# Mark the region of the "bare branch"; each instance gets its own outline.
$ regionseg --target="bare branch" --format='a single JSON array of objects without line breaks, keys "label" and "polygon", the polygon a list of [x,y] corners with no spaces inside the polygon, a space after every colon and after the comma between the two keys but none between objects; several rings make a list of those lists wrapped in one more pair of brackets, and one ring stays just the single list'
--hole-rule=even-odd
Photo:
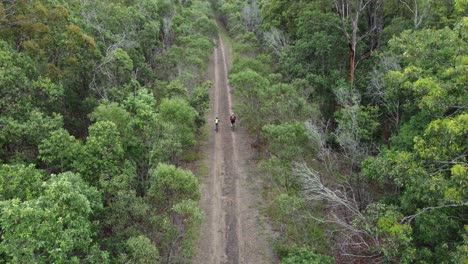
[{"label": "bare branch", "polygon": [[256,32],[257,30],[260,26],[263,19],[259,8],[256,2],[257,1],[251,1],[253,2],[244,6],[241,12],[246,28],[251,32]]},{"label": "bare branch", "polygon": [[400,3],[404,4],[409,11],[413,14],[413,19],[414,29],[418,29],[419,27],[422,23],[424,19],[427,15],[429,11],[429,7],[428,0],[422,0],[420,5],[417,0],[412,0],[413,4],[413,8],[408,2],[411,0],[398,0],[400,1]]},{"label": "bare branch", "polygon": [[285,34],[283,32],[276,28],[272,27],[271,30],[264,33],[264,38],[267,43],[273,50],[275,54],[280,55],[282,50],[288,46],[289,45],[289,41]]},{"label": "bare branch", "polygon": [[298,176],[302,184],[304,197],[308,200],[321,201],[327,201],[333,204],[338,204],[342,206],[351,212],[355,216],[362,216],[357,205],[356,201],[346,196],[344,191],[338,189],[332,190],[324,185],[318,172],[309,168],[304,162],[299,162],[295,164],[294,170],[294,174]]},{"label": "bare branch", "polygon": [[422,210],[415,214],[408,216],[404,217],[400,222],[401,223],[408,223],[415,219],[417,217],[430,211],[446,208],[450,208],[459,207],[468,206],[468,201],[466,201],[459,204],[451,204],[438,206],[432,207],[427,207],[422,209]]}]

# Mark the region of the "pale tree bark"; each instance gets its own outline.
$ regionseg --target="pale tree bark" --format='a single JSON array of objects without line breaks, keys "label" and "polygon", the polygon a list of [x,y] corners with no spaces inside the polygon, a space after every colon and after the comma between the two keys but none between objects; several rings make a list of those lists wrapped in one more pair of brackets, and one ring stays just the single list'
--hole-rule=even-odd
[{"label": "pale tree bark", "polygon": [[464,207],[468,206],[468,201],[463,201],[463,202],[456,204],[450,204],[438,206],[430,207],[426,207],[421,210],[417,213],[409,216],[404,217],[401,221],[401,223],[408,223],[415,219],[417,217],[428,212],[440,209],[449,208]]},{"label": "pale tree bark", "polygon": [[424,19],[425,19],[429,12],[429,0],[400,0],[400,1],[413,15],[413,21],[414,29],[417,30],[421,25]]},{"label": "pale tree bark", "polygon": [[[129,26],[125,25],[122,27],[119,33],[109,34],[109,30],[103,22],[99,14],[105,12],[102,10],[105,6],[98,2],[87,0],[80,0],[82,8],[81,13],[82,18],[90,28],[99,33],[94,37],[100,37],[101,42],[106,44],[107,47],[104,53],[104,58],[98,63],[96,65],[94,69],[92,78],[89,84],[89,88],[93,91],[102,99],[107,99],[107,87],[115,84],[119,77],[107,67],[114,61],[117,50],[120,49],[132,48],[136,46],[134,33],[134,29]],[[107,81],[107,83],[99,83],[98,79]]]},{"label": "pale tree bark", "polygon": [[[370,28],[367,32],[363,34],[359,34],[359,20],[361,16],[368,9],[371,4],[375,10],[381,7],[382,0],[331,0],[335,7],[335,11],[340,19],[340,23],[338,27],[344,34],[348,42],[349,50],[349,80],[351,85],[353,85],[355,77],[355,69],[357,64],[356,59],[356,49],[357,45],[363,38],[367,37],[367,36],[376,29]],[[373,24],[373,26],[377,26],[377,24]]]},{"label": "pale tree bark", "polygon": [[162,21],[161,40],[163,44],[164,49],[167,50],[172,46],[174,38],[174,33],[172,28],[173,24],[173,19],[174,13],[171,13],[171,14],[163,18]]},{"label": "pale tree bark", "polygon": [[373,51],[379,49],[380,45],[380,41],[381,35],[383,28],[383,0],[373,0],[368,6],[366,10],[366,14],[368,27],[369,31],[369,38],[368,51],[369,55]]},{"label": "pale tree bark", "polygon": [[381,239],[377,233],[359,227],[353,222],[356,220],[366,221],[366,217],[359,209],[359,203],[354,195],[350,186],[346,181],[339,183],[333,183],[325,184],[319,172],[310,168],[305,162],[300,162],[295,164],[294,174],[298,177],[303,189],[303,197],[308,201],[318,201],[326,204],[327,210],[327,215],[324,219],[311,215],[309,217],[319,222],[331,224],[337,227],[329,234],[335,242],[333,246],[337,253],[350,261],[365,260],[370,263],[381,263],[383,260],[383,255],[379,248],[381,248]]},{"label": "pale tree bark", "polygon": [[243,16],[244,23],[247,29],[251,32],[256,32],[257,30],[260,26],[262,22],[262,16],[259,8],[256,2],[257,1],[252,1],[251,3],[244,6],[241,12],[242,18]]},{"label": "pale tree bark", "polygon": [[361,128],[361,124],[359,124],[359,117],[361,110],[360,104],[361,100],[361,94],[354,88],[349,89],[346,87],[339,87],[334,91],[337,103],[341,106],[341,110],[346,113],[346,120],[342,120],[343,122],[339,123],[334,133],[333,133],[343,152],[342,151],[343,156],[347,158],[347,162],[350,166],[350,173],[354,173],[354,168],[358,167],[368,154],[368,147],[362,142],[360,132]]},{"label": "pale tree bark", "polygon": [[392,135],[397,132],[401,122],[401,116],[403,101],[398,95],[399,86],[385,86],[384,77],[390,71],[398,71],[401,69],[397,59],[393,57],[384,57],[380,62],[379,66],[372,71],[370,81],[365,94],[371,99],[373,103],[382,107],[386,110],[390,122],[385,125],[390,128],[390,131]]},{"label": "pale tree bark", "polygon": [[270,31],[264,32],[264,38],[267,44],[272,48],[273,52],[277,55],[281,55],[281,51],[289,45],[289,41],[287,37],[283,32],[276,28],[272,27]]}]

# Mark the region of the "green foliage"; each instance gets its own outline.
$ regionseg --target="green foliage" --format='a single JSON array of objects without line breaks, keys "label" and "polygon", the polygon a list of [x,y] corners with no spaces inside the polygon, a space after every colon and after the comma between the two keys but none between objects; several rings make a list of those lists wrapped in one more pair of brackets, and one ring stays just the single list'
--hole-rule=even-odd
[{"label": "green foliage", "polygon": [[465,136],[468,134],[468,114],[462,114],[452,118],[439,119],[431,122],[427,127],[424,133],[423,137],[415,137],[414,141],[415,143],[415,152],[423,159],[427,161],[437,161],[462,159],[467,148],[468,142]]},{"label": "green foliage", "polygon": [[30,200],[38,197],[42,190],[42,180],[44,180],[44,176],[42,172],[38,170],[31,163],[29,166],[21,165],[14,165],[2,164],[0,167],[0,201],[2,201],[16,198],[22,201]]},{"label": "green foliage", "polygon": [[173,99],[164,99],[159,108],[160,129],[162,134],[159,140],[155,145],[152,153],[154,162],[156,160],[161,161],[166,161],[173,160],[181,154],[187,147],[195,145],[196,120],[199,114],[190,106],[188,102],[180,98],[175,98]]},{"label": "green foliage", "polygon": [[43,161],[49,164],[51,170],[55,172],[62,172],[70,170],[73,168],[73,164],[78,157],[83,154],[83,146],[72,136],[64,129],[60,129],[51,133],[50,137],[43,140],[39,147],[39,158]]},{"label": "green foliage", "polygon": [[196,86],[190,98],[189,103],[190,101],[190,106],[194,108],[198,113],[195,122],[198,128],[202,127],[205,122],[205,112],[209,109],[210,105],[209,89],[214,85],[211,81],[208,81],[202,84],[203,85]]},{"label": "green foliage", "polygon": [[430,116],[423,113],[418,113],[410,118],[408,122],[402,124],[399,129],[399,133],[395,135],[391,139],[392,147],[397,150],[410,151],[413,149],[413,143],[414,145],[413,139],[418,135],[422,134],[424,130],[431,120]]},{"label": "green foliage", "polygon": [[289,122],[292,120],[303,120],[313,112],[314,107],[307,103],[301,92],[302,89],[291,84],[279,83],[268,87],[260,96],[261,104],[260,111],[261,119],[263,124],[276,124],[285,122]]},{"label": "green foliage", "polygon": [[[418,250],[421,250],[417,258],[426,261],[435,261],[439,262],[451,259],[450,254],[452,248],[459,244],[462,238],[459,231],[463,224],[458,221],[454,220],[453,216],[462,211],[463,207],[456,206],[464,202],[467,186],[467,171],[463,159],[463,155],[466,151],[466,118],[466,114],[462,114],[455,117],[435,120],[428,125],[423,135],[414,137],[414,153],[399,151],[384,151],[376,158],[371,158],[363,163],[363,172],[367,177],[376,179],[387,185],[395,185],[402,190],[398,194],[400,210],[408,214],[421,212],[422,214],[416,218],[413,228],[413,234],[407,238],[406,247],[410,251],[412,239],[419,242]],[[423,213],[426,207],[440,206],[440,209]],[[386,219],[379,217],[379,230],[384,230],[382,225]],[[452,210],[443,206],[448,204],[455,206]],[[387,245],[384,250],[391,250],[393,246]],[[403,252],[402,249],[394,248],[393,251]],[[396,253],[387,253],[391,255]]]},{"label": "green foliage", "polygon": [[47,113],[51,113],[60,109],[61,101],[63,94],[63,87],[53,82],[48,78],[44,76],[38,76],[37,71],[34,67],[34,62],[31,57],[17,52],[8,46],[6,42],[0,40],[0,88],[2,86],[0,104],[0,113],[5,116],[12,116],[14,117],[21,116],[22,113],[30,111],[37,108]]},{"label": "green foliage", "polygon": [[[409,100],[403,106],[410,114],[416,105],[419,110],[440,118],[448,111],[452,111],[453,107],[462,104],[466,96],[463,95],[463,77],[466,73],[466,67],[463,66],[463,57],[466,52],[464,48],[464,41],[457,33],[459,29],[453,30],[446,28],[437,31],[429,30],[422,30],[414,33],[407,31],[403,32],[399,37],[392,39],[389,43],[389,49],[394,54],[398,54],[398,60],[403,69],[396,71],[389,71],[387,77],[390,86],[397,81],[393,81],[398,78],[401,88]],[[445,64],[442,62],[450,62],[450,64]],[[439,42],[444,38],[444,43]]]},{"label": "green foliage", "polygon": [[313,252],[306,248],[297,248],[289,252],[287,257],[283,258],[281,262],[283,264],[297,264],[301,263],[302,264],[330,264],[334,263],[333,259],[331,257],[317,254],[313,253]]},{"label": "green foliage", "polygon": [[20,119],[7,118],[2,119],[2,123],[0,141],[0,145],[5,147],[5,146],[9,145],[11,150],[6,157],[6,159],[10,158],[15,155],[19,161],[28,160],[34,162],[37,156],[37,148],[41,141],[47,138],[53,132],[59,129],[63,126],[63,118],[59,115],[55,115],[49,116],[37,110],[34,110],[25,114],[24,118]]},{"label": "green foliage", "polygon": [[236,74],[230,75],[229,80],[230,84],[235,88],[234,92],[237,97],[245,103],[240,106],[236,109],[236,111],[240,117],[241,115],[244,121],[247,124],[258,134],[263,123],[261,119],[263,117],[258,114],[260,110],[261,104],[260,99],[261,95],[270,84],[268,80],[256,72],[247,68],[246,70]]},{"label": "green foliage", "polygon": [[123,107],[116,103],[103,102],[99,106],[98,105],[90,115],[91,120],[95,122],[104,121],[109,121],[115,124],[118,130],[122,135],[122,137],[126,138],[130,137],[130,131],[129,125],[132,117],[130,113],[126,111]]},{"label": "green foliage", "polygon": [[262,167],[268,171],[279,184],[287,190],[290,190],[292,186],[297,186],[297,183],[294,178],[291,178],[290,172],[292,168],[292,163],[301,157],[304,153],[308,140],[305,128],[303,124],[297,122],[295,123],[284,123],[280,125],[267,125],[263,127],[262,134],[264,138],[268,141],[268,149],[271,154],[271,158],[264,162]]},{"label": "green foliage", "polygon": [[360,106],[356,104],[354,105],[347,106],[341,109],[336,112],[336,120],[339,124],[339,129],[345,131],[349,131],[349,133],[354,133],[353,137],[357,140],[364,142],[371,142],[374,138],[374,134],[379,124],[377,121],[378,110],[376,107],[368,106]]},{"label": "green foliage", "polygon": [[290,32],[294,33],[296,25],[294,21],[300,14],[304,7],[304,3],[301,1],[294,1],[290,0],[286,1],[274,0],[270,0],[268,1],[261,1],[262,5],[261,7],[264,18],[264,26],[268,28],[270,27],[283,28],[287,29],[289,33]]},{"label": "green foliage", "polygon": [[194,200],[198,200],[200,196],[200,192],[198,188],[198,181],[190,171],[177,168],[174,166],[161,163],[151,172],[150,187],[148,191],[148,196],[156,206],[167,208],[171,208],[178,203],[188,199]]},{"label": "green foliage", "polygon": [[187,99],[188,97],[188,92],[186,87],[178,80],[173,80],[168,84],[166,90],[167,88],[166,96],[163,97],[170,98],[179,97],[183,99]]},{"label": "green foliage", "polygon": [[173,211],[177,214],[184,219],[184,226],[186,230],[186,238],[182,246],[182,255],[186,257],[191,257],[197,252],[198,244],[198,240],[199,228],[203,221],[203,213],[194,200],[185,200],[180,202],[173,207]]},{"label": "green foliage", "polygon": [[[317,249],[306,235],[303,241],[297,238],[308,232],[298,227],[308,221],[296,216],[309,213],[318,218],[322,212],[333,219],[337,219],[366,234],[363,238],[371,246],[362,252],[357,245],[337,245],[335,253],[340,260],[355,261],[350,255],[375,255],[375,261],[411,263],[456,263],[465,249],[466,237],[462,215],[466,213],[467,168],[466,163],[466,122],[467,46],[465,1],[390,1],[384,2],[370,1],[360,13],[359,22],[352,26],[356,33],[356,79],[351,88],[345,81],[349,64],[349,43],[353,41],[348,24],[352,14],[339,14],[332,1],[288,1],[266,0],[259,1],[263,16],[262,29],[277,32],[278,49],[270,62],[262,62],[260,54],[269,48],[268,33],[263,36],[245,24],[249,17],[244,11],[253,4],[242,1],[231,0],[215,7],[221,14],[221,19],[237,42],[234,48],[234,61],[229,80],[239,103],[235,108],[237,113],[254,133],[262,132],[259,142],[263,151],[260,166],[267,178],[265,196],[274,200],[269,210],[274,226],[285,236],[279,247],[286,256],[294,243]],[[300,182],[291,185],[287,180],[294,168],[291,163],[298,159],[305,160],[320,176],[320,182],[346,201],[350,197],[358,197],[350,202],[362,212],[354,217],[340,215],[343,200],[326,203],[331,207],[323,211],[320,205],[300,206],[283,193],[293,196],[301,191]],[[305,132],[294,133],[295,122],[310,120],[309,132],[320,133],[318,147],[309,148],[308,139],[300,139]],[[313,250],[305,251],[291,257],[290,263],[297,263],[310,257]],[[340,244],[343,239],[332,225],[324,227],[336,243]],[[318,105],[324,120],[316,121],[321,118],[309,105]],[[344,1],[354,9],[355,2]]]},{"label": "green foliage", "polygon": [[305,151],[305,146],[307,143],[308,139],[304,125],[301,123],[295,122],[297,123],[283,123],[280,125],[268,125],[263,127],[263,133],[265,137],[269,143],[269,149],[273,155],[278,156],[281,160],[286,161],[292,161],[296,158],[302,156],[302,152]]},{"label": "green foliage", "polygon": [[[0,249],[0,262],[23,263],[101,263],[118,262],[124,253],[131,262],[151,261],[155,252],[166,258],[170,255],[176,259],[190,255],[200,220],[197,204],[198,195],[191,196],[189,202],[178,201],[177,209],[160,204],[154,205],[146,195],[150,186],[150,170],[154,170],[160,161],[177,163],[189,147],[195,145],[195,134],[204,121],[204,112],[208,109],[210,83],[204,83],[206,69],[218,32],[208,1],[194,0],[185,2],[156,0],[128,1],[85,1],[39,0],[32,3],[17,1],[0,3],[0,157],[0,195],[3,208],[17,211],[2,220],[19,223],[17,227],[2,228],[2,243],[8,246]],[[68,203],[61,203],[58,196],[46,197],[50,173],[58,173],[60,179],[69,180],[78,193],[87,188],[97,188],[102,197],[103,209],[89,211],[87,207],[95,201],[73,193],[64,181],[63,195]],[[186,226],[180,228],[170,221],[173,217],[186,217]],[[169,244],[179,239],[175,252],[168,252]],[[24,253],[12,251],[15,246],[24,249]],[[140,245],[149,251],[138,252]],[[198,188],[198,182],[194,182],[192,188]]]},{"label": "green foliage", "polygon": [[159,260],[159,253],[157,249],[146,236],[139,236],[137,237],[133,237],[127,240],[127,243],[126,243],[128,255],[122,256],[122,261],[126,263],[128,262],[142,264],[159,263],[158,258]]},{"label": "green foliage", "polygon": [[119,48],[117,48],[114,53],[110,60],[109,64],[106,65],[106,71],[110,72],[114,77],[112,81],[111,85],[118,86],[122,85],[124,83],[128,83],[131,77],[132,72],[133,68],[133,62],[127,52]]},{"label": "green foliage", "polygon": [[282,238],[276,241],[279,243],[275,246],[275,250],[278,256],[282,258],[288,256],[292,252],[296,251],[297,245],[308,246],[306,247],[314,248],[316,252],[326,253],[328,250],[328,246],[325,240],[325,234],[323,231],[324,227],[309,217],[308,213],[305,208],[309,207],[302,197],[283,193],[276,196],[267,210],[268,215],[272,218],[274,229],[282,234]]},{"label": "green foliage", "polygon": [[230,71],[230,74],[236,74],[240,73],[249,69],[265,77],[270,73],[270,70],[268,69],[268,65],[266,65],[257,58],[257,59],[245,57],[241,57],[235,61],[233,67]]},{"label": "green foliage", "polygon": [[71,173],[64,173],[51,178],[44,186],[44,190],[38,198],[22,202],[18,198],[2,202],[1,226],[2,230],[2,237],[1,246],[2,252],[7,257],[7,261],[23,263],[28,262],[43,263],[71,261],[76,264],[91,248],[95,232],[90,217],[102,208],[98,191],[84,183],[78,175]]},{"label": "green foliage", "polygon": [[101,179],[108,179],[119,172],[119,164],[121,163],[123,156],[123,149],[121,145],[120,136],[114,123],[107,121],[102,121],[94,124],[90,127],[89,135],[86,141],[85,149],[81,159],[77,162],[75,164],[76,169],[81,173],[86,180],[94,185]]},{"label": "green foliage", "polygon": [[364,219],[356,219],[355,223],[358,226],[363,226],[364,230],[370,233],[377,232],[379,236],[383,238],[380,245],[376,246],[376,250],[380,251],[386,261],[390,261],[397,258],[402,263],[411,263],[414,259],[416,251],[412,244],[412,227],[409,225],[401,222],[403,215],[399,212],[398,212],[394,206],[387,206],[383,204],[375,203],[369,206],[366,210],[366,215],[367,219],[362,222],[360,221]]}]

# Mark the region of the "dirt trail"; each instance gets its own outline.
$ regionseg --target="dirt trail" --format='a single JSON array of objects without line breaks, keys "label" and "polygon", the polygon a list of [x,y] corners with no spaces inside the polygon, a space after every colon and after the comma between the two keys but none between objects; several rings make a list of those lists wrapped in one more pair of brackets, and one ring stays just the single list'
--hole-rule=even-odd
[{"label": "dirt trail", "polygon": [[254,153],[250,147],[250,140],[242,128],[238,127],[235,131],[231,131],[229,120],[232,103],[230,89],[227,84],[227,73],[228,65],[223,41],[219,39],[210,68],[210,72],[215,85],[211,95],[213,105],[211,114],[207,121],[211,126],[216,115],[220,118],[219,132],[210,129],[208,143],[202,148],[206,158],[206,165],[210,168],[208,177],[203,180],[201,206],[205,213],[205,220],[201,231],[198,254],[194,259],[194,263],[205,264],[214,263],[275,263],[271,248],[266,239],[265,230],[256,207],[257,207],[258,196],[253,194],[256,184],[248,179],[247,174],[250,162]]}]

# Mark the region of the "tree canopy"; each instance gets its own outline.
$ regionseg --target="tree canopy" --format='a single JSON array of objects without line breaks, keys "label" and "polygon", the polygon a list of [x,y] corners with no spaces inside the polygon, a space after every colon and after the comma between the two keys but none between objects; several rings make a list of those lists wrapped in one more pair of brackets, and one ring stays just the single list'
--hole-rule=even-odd
[{"label": "tree canopy", "polygon": [[161,259],[172,261],[189,258],[194,254],[193,245],[202,217],[198,204],[199,182],[192,172],[181,169],[184,153],[196,145],[195,137],[203,123],[204,114],[208,107],[210,82],[206,81],[205,73],[217,35],[217,28],[208,0],[178,1],[154,0],[130,1],[62,1],[38,0],[34,1],[2,1],[0,5],[0,263],[156,263]]},{"label": "tree canopy", "polygon": [[253,1],[227,0],[217,2],[216,8],[231,37],[235,39],[233,67],[230,72],[229,81],[240,101],[236,107],[254,134],[262,152],[259,170],[264,177],[267,211],[274,228],[284,236],[276,242],[276,251],[284,263],[324,263],[332,260],[323,255],[332,256],[337,263],[365,262],[388,263],[456,263],[466,261],[468,186],[466,137],[468,126],[466,122],[468,100],[467,93],[467,1],[429,1],[335,0],[293,1],[261,0]]}]

